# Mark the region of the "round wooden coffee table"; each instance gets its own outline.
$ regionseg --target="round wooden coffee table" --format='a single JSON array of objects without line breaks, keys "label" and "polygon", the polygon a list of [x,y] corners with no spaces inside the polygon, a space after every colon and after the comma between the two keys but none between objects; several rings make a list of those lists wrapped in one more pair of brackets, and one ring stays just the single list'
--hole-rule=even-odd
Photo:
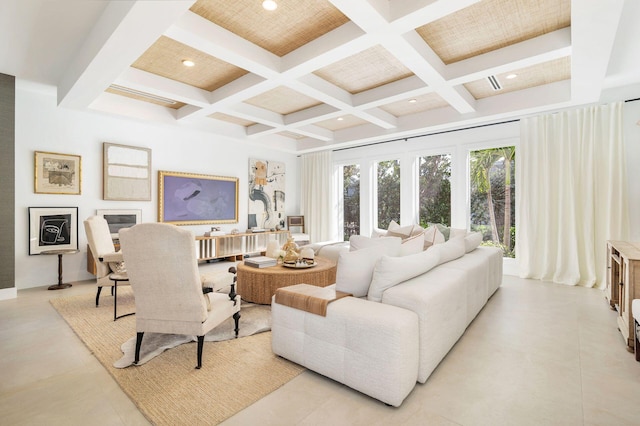
[{"label": "round wooden coffee table", "polygon": [[238,263],[237,268],[237,293],[241,296],[241,300],[261,304],[271,304],[271,299],[277,289],[283,287],[303,283],[324,287],[335,283],[336,277],[336,263],[327,259],[316,257],[316,266],[309,268],[290,268],[279,265],[263,268],[258,268],[247,266],[242,262]]}]

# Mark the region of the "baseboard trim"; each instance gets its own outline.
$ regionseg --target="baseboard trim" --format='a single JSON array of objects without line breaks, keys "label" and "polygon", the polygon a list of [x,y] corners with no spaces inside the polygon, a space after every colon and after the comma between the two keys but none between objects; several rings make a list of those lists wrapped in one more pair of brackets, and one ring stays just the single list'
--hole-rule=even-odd
[{"label": "baseboard trim", "polygon": [[17,290],[15,287],[11,287],[13,288],[0,289],[0,300],[4,300],[13,299],[17,298]]}]

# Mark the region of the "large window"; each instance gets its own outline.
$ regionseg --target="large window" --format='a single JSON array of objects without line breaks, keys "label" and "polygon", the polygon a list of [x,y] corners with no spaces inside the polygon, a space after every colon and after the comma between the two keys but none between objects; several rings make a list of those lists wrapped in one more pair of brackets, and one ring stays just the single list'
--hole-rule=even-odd
[{"label": "large window", "polygon": [[470,157],[470,186],[471,190],[470,203],[470,214],[471,230],[483,232],[484,245],[494,245],[502,248],[506,257],[515,257],[515,231],[516,227],[515,218],[515,146],[505,147],[472,151]]},{"label": "large window", "polygon": [[351,235],[358,235],[360,232],[360,166],[356,164],[352,165],[347,165],[343,166],[343,223],[344,221],[343,234],[344,240],[348,241]]},{"label": "large window", "polygon": [[418,188],[419,218],[421,226],[426,228],[429,223],[439,223],[451,226],[451,155],[434,155],[419,158]]},{"label": "large window", "polygon": [[390,222],[394,220],[399,223],[400,217],[400,164],[399,160],[377,162],[377,227],[387,229]]}]

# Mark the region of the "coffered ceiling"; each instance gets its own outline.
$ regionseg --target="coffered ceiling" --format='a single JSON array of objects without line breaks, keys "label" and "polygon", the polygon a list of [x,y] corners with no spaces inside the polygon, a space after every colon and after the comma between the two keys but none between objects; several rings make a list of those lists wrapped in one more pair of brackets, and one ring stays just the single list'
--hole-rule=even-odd
[{"label": "coffered ceiling", "polygon": [[[101,2],[101,9],[57,81],[60,107],[83,108],[142,119],[189,126],[244,142],[299,153],[403,137],[507,119],[582,104],[633,97],[640,82],[640,66],[625,56],[626,51],[638,52],[637,46],[624,47],[620,27],[625,12],[637,13],[639,8],[624,0],[597,1],[545,0],[276,0],[279,8],[270,12],[261,7],[262,0],[187,0],[179,1],[123,1]],[[185,59],[195,63],[190,67],[184,66]]]}]

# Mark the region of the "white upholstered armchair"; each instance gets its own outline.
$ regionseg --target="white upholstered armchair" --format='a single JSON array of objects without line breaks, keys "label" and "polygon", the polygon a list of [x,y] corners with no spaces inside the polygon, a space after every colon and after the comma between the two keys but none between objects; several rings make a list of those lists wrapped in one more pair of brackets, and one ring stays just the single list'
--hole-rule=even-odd
[{"label": "white upholstered armchair", "polygon": [[[96,296],[96,306],[98,306],[100,294],[103,286],[111,287],[113,292],[113,288],[117,285],[128,285],[126,272],[123,261],[123,257],[121,252],[116,251],[111,235],[107,221],[101,216],[91,216],[83,222],[89,246],[96,263],[96,274],[98,290]],[[116,302],[114,302],[114,321],[116,316]],[[115,281],[111,278],[117,278]]]},{"label": "white upholstered armchair", "polygon": [[191,335],[197,336],[197,369],[201,368],[204,335],[227,319],[233,317],[235,321],[235,332],[237,337],[241,303],[240,296],[235,294],[233,285],[229,294],[213,292],[204,293],[198,268],[194,241],[194,237],[191,232],[173,225],[161,223],[143,223],[120,231],[120,241],[130,283],[135,297],[137,339],[134,365],[139,361],[140,346],[145,332]]}]

